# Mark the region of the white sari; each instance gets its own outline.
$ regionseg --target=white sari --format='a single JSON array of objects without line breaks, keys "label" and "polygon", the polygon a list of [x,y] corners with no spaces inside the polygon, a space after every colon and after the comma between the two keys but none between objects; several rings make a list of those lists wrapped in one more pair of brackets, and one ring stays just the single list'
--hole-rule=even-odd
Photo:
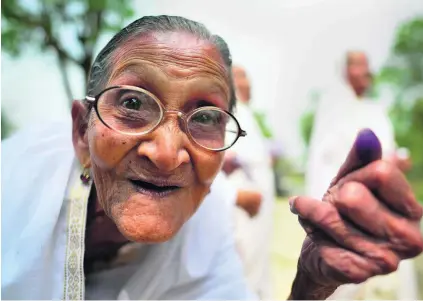
[{"label": "white sari", "polygon": [[234,202],[235,194],[221,177],[217,177],[208,196],[198,210],[174,238],[165,243],[152,245],[137,244],[134,260],[130,265],[118,267],[89,276],[86,288],[83,264],[87,205],[90,187],[82,184],[79,178],[81,169],[75,158],[71,140],[71,126],[67,124],[51,124],[23,132],[2,143],[2,299],[59,299],[72,300],[95,299],[255,299],[254,295],[249,292],[245,283],[239,258],[235,251],[231,227],[229,204]]},{"label": "white sari", "polygon": [[275,186],[274,175],[272,170],[270,153],[268,145],[263,136],[252,111],[250,107],[239,101],[236,108],[235,115],[241,126],[247,133],[247,137],[241,139],[229,150],[235,153],[243,167],[233,172],[228,178],[233,187],[238,189],[253,190],[260,192],[262,196],[262,201],[260,209],[257,215],[252,218],[247,214],[245,210],[235,206],[234,209],[234,215],[235,227],[234,232],[237,249],[241,257],[248,283],[253,291],[258,294],[260,298],[269,299],[273,297],[272,288],[272,283],[270,267],[270,252],[273,224],[273,218],[275,198]]}]

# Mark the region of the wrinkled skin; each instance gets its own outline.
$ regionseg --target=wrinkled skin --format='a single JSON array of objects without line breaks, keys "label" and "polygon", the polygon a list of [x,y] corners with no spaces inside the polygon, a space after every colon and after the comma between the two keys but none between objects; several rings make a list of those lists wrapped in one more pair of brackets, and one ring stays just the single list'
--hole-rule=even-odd
[{"label": "wrinkled skin", "polygon": [[[72,109],[74,147],[80,163],[91,169],[99,203],[107,215],[126,238],[132,241],[154,243],[169,240],[194,213],[210,190],[211,185],[222,164],[224,152],[212,152],[201,148],[192,142],[181,127],[177,115],[173,114],[167,115],[160,125],[152,132],[143,136],[128,136],[112,130],[103,124],[91,109],[88,127],[84,126],[86,111],[85,105],[80,102],[74,102]],[[228,71],[218,50],[211,44],[187,33],[177,32],[168,32],[133,38],[123,43],[112,55],[111,76],[107,86],[128,85],[142,87],[156,96],[167,110],[177,110],[186,113],[206,104],[227,110],[229,106],[230,90]],[[130,180],[140,178],[146,180],[155,180],[160,179],[178,183],[179,189],[162,197],[157,197],[140,193]]]},{"label": "wrinkled skin", "polygon": [[323,202],[305,197],[298,197],[290,201],[292,211],[299,215],[299,221],[307,233],[300,255],[297,278],[293,286],[291,299],[326,299],[339,285],[349,283],[361,283],[373,276],[387,274],[396,270],[401,260],[415,257],[423,251],[423,241],[419,226],[422,215],[422,207],[418,204],[406,179],[397,167],[381,160],[380,144],[374,134],[369,129],[361,132],[346,161],[323,198]]}]

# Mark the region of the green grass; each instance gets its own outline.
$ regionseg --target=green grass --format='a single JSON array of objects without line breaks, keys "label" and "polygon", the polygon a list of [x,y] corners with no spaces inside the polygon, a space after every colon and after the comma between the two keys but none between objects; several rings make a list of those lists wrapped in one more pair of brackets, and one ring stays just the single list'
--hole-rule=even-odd
[{"label": "green grass", "polygon": [[286,198],[281,198],[275,203],[274,220],[274,227],[271,251],[271,257],[274,298],[278,300],[285,300],[289,295],[292,283],[295,276],[298,257],[300,253],[302,242],[305,236],[304,232],[298,223],[297,217],[290,212],[288,203]]},{"label": "green grass", "polygon": [[416,179],[409,179],[410,183],[417,198],[420,203],[423,204],[423,178],[418,178]]}]

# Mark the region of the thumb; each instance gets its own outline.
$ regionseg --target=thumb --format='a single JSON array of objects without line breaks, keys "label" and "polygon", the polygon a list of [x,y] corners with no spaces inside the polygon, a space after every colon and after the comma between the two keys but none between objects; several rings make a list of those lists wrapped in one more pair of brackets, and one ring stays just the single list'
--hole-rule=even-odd
[{"label": "thumb", "polygon": [[381,144],[379,140],[373,131],[369,129],[364,129],[359,132],[353,145],[345,161],[339,170],[337,175],[332,181],[330,187],[334,186],[341,178],[355,170],[367,165],[372,162],[381,159],[382,153]]}]

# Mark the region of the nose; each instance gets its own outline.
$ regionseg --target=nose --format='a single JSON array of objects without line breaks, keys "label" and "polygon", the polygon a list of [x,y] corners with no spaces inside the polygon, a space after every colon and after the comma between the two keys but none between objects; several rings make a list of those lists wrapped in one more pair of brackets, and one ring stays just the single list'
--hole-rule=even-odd
[{"label": "nose", "polygon": [[175,122],[171,122],[160,125],[151,135],[151,138],[141,143],[138,148],[138,155],[146,157],[159,169],[165,172],[173,171],[183,164],[190,162],[190,157],[185,145],[187,137],[179,128],[175,119]]}]

